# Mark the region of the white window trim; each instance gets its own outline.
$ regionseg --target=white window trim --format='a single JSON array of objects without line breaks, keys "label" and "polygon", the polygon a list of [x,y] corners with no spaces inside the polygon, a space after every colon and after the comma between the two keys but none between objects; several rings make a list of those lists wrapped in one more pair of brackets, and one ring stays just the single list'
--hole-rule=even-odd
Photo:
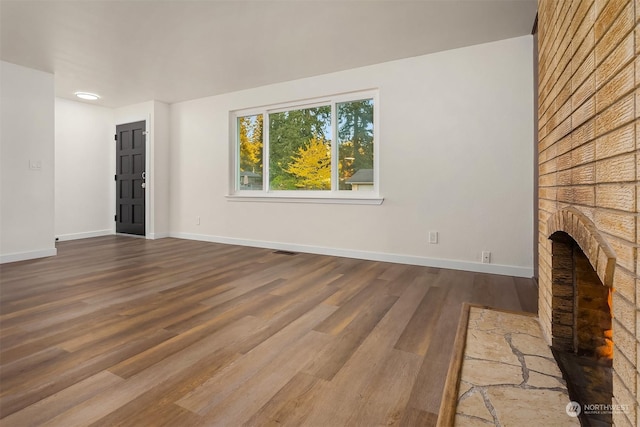
[{"label": "white window trim", "polygon": [[268,202],[291,203],[308,203],[331,204],[373,205],[381,205],[385,199],[381,197],[342,197],[333,195],[331,196],[309,196],[307,197],[294,195],[288,196],[275,195],[270,193],[269,195],[230,195],[226,196],[229,201],[236,202]]},{"label": "white window trim", "polygon": [[[230,160],[229,193],[225,196],[229,201],[238,202],[269,202],[302,203],[352,204],[380,205],[384,200],[379,191],[379,152],[380,148],[379,135],[379,97],[377,88],[361,91],[337,94],[331,96],[231,111],[229,117]],[[306,191],[302,190],[278,191],[268,189],[269,178],[269,152],[267,144],[269,136],[268,114],[284,111],[330,105],[332,121],[332,140],[331,153],[332,159],[338,159],[337,128],[336,124],[337,116],[336,105],[342,102],[355,101],[364,99],[374,99],[374,186],[373,191],[359,191],[338,190],[338,168],[332,165],[331,190],[322,190]],[[238,122],[239,117],[249,116],[263,114],[263,139],[264,143],[263,160],[263,186],[268,188],[255,191],[239,189],[240,185],[238,169],[239,165]]]}]

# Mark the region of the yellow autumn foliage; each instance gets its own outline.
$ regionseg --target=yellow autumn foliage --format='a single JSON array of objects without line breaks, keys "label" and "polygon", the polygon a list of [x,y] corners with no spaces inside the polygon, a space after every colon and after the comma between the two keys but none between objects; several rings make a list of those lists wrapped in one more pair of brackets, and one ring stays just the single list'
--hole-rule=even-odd
[{"label": "yellow autumn foliage", "polygon": [[262,115],[257,115],[253,121],[250,117],[239,117],[240,156],[240,167],[241,171],[249,171],[261,173],[262,165],[262,149],[263,145],[262,138],[262,132],[263,120]]},{"label": "yellow autumn foliage", "polygon": [[331,189],[331,154],[330,145],[322,138],[313,137],[305,146],[299,148],[295,156],[292,156],[292,161],[286,170],[297,178],[296,187],[312,190],[326,190]]}]

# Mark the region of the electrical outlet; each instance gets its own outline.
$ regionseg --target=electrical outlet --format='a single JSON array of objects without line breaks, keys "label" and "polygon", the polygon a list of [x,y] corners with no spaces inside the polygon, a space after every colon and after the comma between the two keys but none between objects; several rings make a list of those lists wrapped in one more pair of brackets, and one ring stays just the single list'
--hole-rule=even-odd
[{"label": "electrical outlet", "polygon": [[491,263],[491,252],[489,251],[482,251],[482,263]]},{"label": "electrical outlet", "polygon": [[197,216],[196,219],[196,225],[200,225],[200,216]]},{"label": "electrical outlet", "polygon": [[429,243],[432,244],[437,244],[438,242],[438,232],[436,231],[430,231],[429,234]]}]

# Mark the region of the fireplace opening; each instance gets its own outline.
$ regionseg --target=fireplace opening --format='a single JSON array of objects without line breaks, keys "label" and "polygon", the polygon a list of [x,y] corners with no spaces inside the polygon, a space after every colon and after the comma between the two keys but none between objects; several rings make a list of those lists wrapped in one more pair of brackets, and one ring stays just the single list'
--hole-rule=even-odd
[{"label": "fireplace opening", "polygon": [[[581,404],[583,408],[601,407],[596,405],[612,405],[612,365],[613,357],[611,288],[604,285],[588,259],[573,238],[564,232],[559,231],[551,234],[552,246],[552,349],[565,378],[571,399]],[[589,426],[612,425],[612,415],[606,411],[582,411],[580,415],[581,425]]]}]

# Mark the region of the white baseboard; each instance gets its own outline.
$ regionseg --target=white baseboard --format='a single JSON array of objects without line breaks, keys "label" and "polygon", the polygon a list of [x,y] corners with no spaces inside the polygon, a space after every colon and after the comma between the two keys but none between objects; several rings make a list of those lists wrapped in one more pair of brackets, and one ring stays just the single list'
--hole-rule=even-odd
[{"label": "white baseboard", "polygon": [[493,264],[485,264],[476,262],[431,258],[408,255],[352,250],[275,242],[251,240],[189,233],[171,232],[170,237],[211,242],[289,251],[360,259],[441,268],[504,275],[528,278],[533,277],[533,268]]},{"label": "white baseboard", "polygon": [[149,233],[147,236],[147,238],[152,240],[165,238],[170,237],[170,233],[168,232],[161,232],[159,233]]},{"label": "white baseboard", "polygon": [[59,241],[65,241],[83,239],[88,238],[97,237],[114,234],[114,231],[110,229],[103,230],[99,230],[87,232],[66,234],[58,235],[57,237]]},{"label": "white baseboard", "polygon": [[57,256],[57,251],[56,247],[51,249],[48,249],[33,251],[0,255],[0,264],[22,261],[53,256]]}]

